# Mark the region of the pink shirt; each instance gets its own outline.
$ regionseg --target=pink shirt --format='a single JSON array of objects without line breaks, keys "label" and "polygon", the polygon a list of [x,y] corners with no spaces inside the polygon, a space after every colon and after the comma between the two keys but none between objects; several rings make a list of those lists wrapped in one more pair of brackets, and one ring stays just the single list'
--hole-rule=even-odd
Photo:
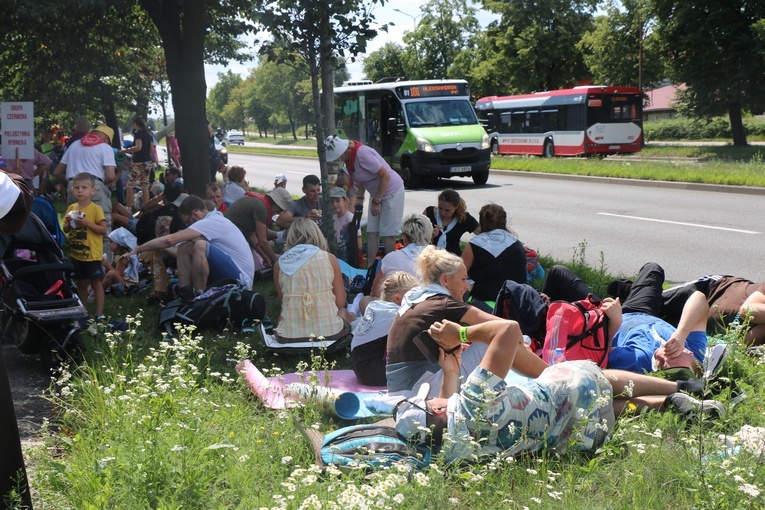
[{"label": "pink shirt", "polygon": [[[34,159],[20,159],[19,161],[21,170],[21,174],[24,179],[30,181],[34,178],[34,172],[37,167],[43,165],[49,165],[52,163],[51,159],[46,156],[36,149],[34,149]],[[13,168],[15,164],[15,158],[5,158],[7,166],[9,170]]]},{"label": "pink shirt", "polygon": [[387,189],[383,195],[385,197],[391,195],[399,189],[403,187],[403,180],[375,150],[365,145],[361,145],[357,150],[355,157],[353,177],[354,181],[362,185],[373,197],[377,193],[380,181],[378,174],[381,168],[390,175],[390,181]]}]

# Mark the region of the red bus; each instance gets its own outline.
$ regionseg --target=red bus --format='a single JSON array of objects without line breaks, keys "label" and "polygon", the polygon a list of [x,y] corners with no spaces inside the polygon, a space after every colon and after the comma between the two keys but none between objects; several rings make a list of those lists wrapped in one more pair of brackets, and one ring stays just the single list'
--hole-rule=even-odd
[{"label": "red bus", "polygon": [[600,154],[633,153],[642,149],[642,97],[637,87],[580,86],[576,88],[512,96],[492,96],[479,99],[475,106],[478,116],[491,138],[491,147],[494,154],[519,155],[570,156]]}]

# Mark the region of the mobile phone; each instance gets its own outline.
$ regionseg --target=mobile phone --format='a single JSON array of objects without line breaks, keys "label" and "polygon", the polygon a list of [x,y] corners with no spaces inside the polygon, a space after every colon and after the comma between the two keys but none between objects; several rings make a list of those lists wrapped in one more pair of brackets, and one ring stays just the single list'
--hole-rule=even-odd
[{"label": "mobile phone", "polygon": [[439,346],[428,332],[426,329],[416,336],[413,340],[414,343],[430,363],[437,364],[439,357]]}]

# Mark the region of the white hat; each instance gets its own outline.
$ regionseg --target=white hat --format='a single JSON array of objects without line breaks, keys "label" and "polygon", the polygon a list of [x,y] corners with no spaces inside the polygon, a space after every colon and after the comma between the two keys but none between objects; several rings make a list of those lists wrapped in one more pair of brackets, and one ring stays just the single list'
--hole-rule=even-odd
[{"label": "white hat", "polygon": [[137,244],[137,238],[130,231],[123,227],[119,227],[108,234],[109,239],[114,242],[122,246],[124,246],[132,250],[136,248]]},{"label": "white hat", "polygon": [[396,421],[396,429],[399,435],[410,441],[421,443],[425,441],[427,434],[424,429],[427,427],[427,414],[425,410],[427,407],[426,399],[430,390],[430,383],[423,383],[415,396],[402,400],[396,407],[394,418]]},{"label": "white hat", "polygon": [[340,138],[335,135],[327,137],[325,141],[326,155],[327,162],[333,162],[339,159],[349,146],[349,140]]},{"label": "white hat", "polygon": [[13,179],[3,172],[0,172],[0,219],[4,217],[13,207],[21,193]]},{"label": "white hat", "polygon": [[183,201],[188,197],[189,197],[189,194],[185,193],[181,193],[172,203],[173,204],[177,207],[180,207]]}]

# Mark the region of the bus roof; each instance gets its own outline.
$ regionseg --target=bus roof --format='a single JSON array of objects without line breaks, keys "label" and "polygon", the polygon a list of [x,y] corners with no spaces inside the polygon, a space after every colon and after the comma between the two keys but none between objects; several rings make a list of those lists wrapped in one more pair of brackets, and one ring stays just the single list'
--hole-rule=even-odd
[{"label": "bus roof", "polygon": [[382,90],[388,90],[395,91],[396,88],[403,87],[428,85],[445,84],[463,84],[467,85],[467,81],[458,79],[459,80],[425,80],[399,81],[379,83],[374,84],[354,85],[338,87],[334,89],[335,93],[353,92]]},{"label": "bus roof", "polygon": [[510,107],[541,106],[548,103],[563,104],[574,104],[582,102],[584,95],[596,93],[609,95],[624,94],[639,94],[639,88],[628,86],[580,86],[570,89],[565,89],[510,96],[489,96],[481,98],[476,101],[476,108],[480,109]]}]

